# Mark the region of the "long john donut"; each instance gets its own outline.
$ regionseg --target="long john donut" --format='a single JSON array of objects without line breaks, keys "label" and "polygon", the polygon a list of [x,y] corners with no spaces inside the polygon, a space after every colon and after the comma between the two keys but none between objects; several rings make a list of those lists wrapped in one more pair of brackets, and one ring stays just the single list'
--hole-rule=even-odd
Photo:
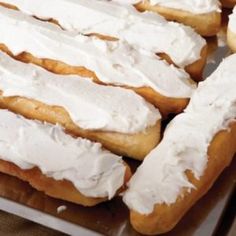
[{"label": "long john donut", "polygon": [[0,171],[19,178],[30,183],[35,188],[46,193],[48,195],[86,206],[92,206],[111,198],[124,189],[125,184],[130,177],[131,173],[128,165],[123,162],[121,158],[101,148],[100,144],[91,142],[87,140],[80,138],[75,139],[64,133],[60,127],[27,119],[23,117],[6,110],[0,110],[0,138],[1,142],[0,155]]},{"label": "long john donut", "polygon": [[[47,71],[42,68],[32,64],[26,64],[13,59],[3,52],[0,52],[0,69],[1,73],[0,78],[1,83],[0,90],[0,108],[9,109],[26,117],[55,124],[61,124],[67,131],[76,136],[87,138],[101,143],[106,147],[114,152],[132,157],[136,159],[143,159],[150,150],[156,146],[160,138],[161,117],[157,109],[156,109],[142,98],[132,91],[121,88],[102,86],[77,76],[61,76]],[[125,103],[121,103],[122,99],[125,99]]]},{"label": "long john donut", "polygon": [[187,211],[208,191],[225,167],[229,165],[236,151],[236,95],[235,91],[236,83],[235,77],[236,71],[236,54],[225,59],[214,73],[207,79],[199,85],[184,113],[176,116],[169,124],[165,131],[164,136],[161,142],[145,159],[143,163],[138,169],[128,184],[129,188],[124,195],[124,200],[130,209],[130,217],[131,223],[136,230],[144,234],[160,234],[170,231],[180,220]]},{"label": "long john donut", "polygon": [[228,130],[224,131],[220,131],[213,139],[208,149],[208,161],[207,168],[204,175],[199,181],[193,177],[192,173],[187,171],[186,175],[188,179],[196,188],[189,193],[187,189],[184,191],[174,204],[169,205],[163,204],[159,204],[155,205],[153,212],[151,214],[145,215],[139,213],[134,211],[130,211],[130,218],[132,226],[140,233],[152,235],[165,233],[173,229],[185,214],[201,197],[207,193],[223,170],[230,164],[234,155],[236,151],[236,123],[234,122],[229,126],[230,132]]}]

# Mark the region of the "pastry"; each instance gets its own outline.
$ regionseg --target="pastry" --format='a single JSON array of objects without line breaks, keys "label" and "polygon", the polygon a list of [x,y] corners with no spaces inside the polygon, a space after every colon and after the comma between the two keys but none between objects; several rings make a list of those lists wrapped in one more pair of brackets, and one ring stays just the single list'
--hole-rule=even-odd
[{"label": "pastry", "polygon": [[229,21],[227,33],[227,41],[229,46],[233,52],[236,52],[236,7],[234,7],[233,12],[229,17]]},{"label": "pastry", "polygon": [[[43,20],[48,19],[52,19],[58,23],[65,30],[74,32],[74,31],[82,33],[86,35],[100,35],[103,39],[107,37],[114,39],[124,40],[139,50],[145,50],[152,53],[157,54],[164,58],[168,57],[168,61],[173,63],[180,68],[185,68],[188,73],[196,80],[200,80],[202,76],[202,71],[206,62],[206,41],[192,29],[181,24],[167,21],[159,15],[146,12],[144,13],[139,12],[132,6],[126,6],[118,4],[114,2],[91,0],[77,0],[76,2],[72,0],[35,0],[33,5],[30,0],[2,0],[1,2],[5,4],[10,4],[27,14],[34,16]],[[71,14],[64,14],[65,11]]]},{"label": "pastry", "polygon": [[[157,107],[165,117],[170,113],[179,113],[185,108],[196,86],[185,71],[177,68],[160,59],[155,55],[148,53],[140,53],[129,45],[122,41],[110,42],[101,40],[94,37],[89,37],[78,34],[74,32],[68,32],[63,30],[58,26],[54,24],[37,20],[18,11],[0,7],[0,49],[15,57],[16,59],[37,64],[53,72],[61,74],[77,74],[84,77],[92,77],[95,82],[112,85],[121,86],[132,89]],[[17,34],[17,41],[14,39]]]},{"label": "pastry", "polygon": [[216,71],[205,81],[201,82],[184,113],[176,116],[169,124],[164,134],[162,141],[145,159],[143,163],[138,169],[128,184],[129,188],[124,195],[124,201],[131,210],[130,217],[131,223],[136,230],[144,234],[159,234],[167,232],[171,230],[191,207],[200,198],[208,191],[225,167],[229,165],[236,151],[236,95],[235,91],[236,85],[236,81],[235,77],[236,73],[236,53],[223,61]]},{"label": "pastry", "polygon": [[0,56],[0,107],[8,109],[32,119],[36,119],[54,124],[58,123],[65,127],[67,131],[76,136],[80,136],[86,138],[102,143],[104,147],[116,153],[139,159],[143,159],[147,153],[156,146],[160,138],[160,124],[161,117],[159,111],[141,97],[131,90],[117,87],[98,85],[90,80],[75,76],[57,75],[47,71],[42,68],[32,64],[26,64],[13,59],[1,51]]},{"label": "pastry", "polygon": [[221,0],[222,6],[226,8],[233,8],[236,4],[236,0]]},{"label": "pastry", "polygon": [[53,197],[69,201],[86,206],[92,206],[112,198],[122,189],[131,175],[129,167],[122,161],[121,157],[115,155],[101,148],[100,143],[94,143],[88,140],[80,138],[75,139],[69,135],[64,133],[61,127],[27,119],[7,110],[0,110],[0,171],[19,178],[30,183],[35,188]]},{"label": "pastry", "polygon": [[[135,0],[131,2],[130,0],[131,4],[135,4],[136,8],[141,11],[145,11],[147,10],[151,11],[156,12],[164,16],[167,20],[176,21],[183,24],[188,25],[195,29],[200,35],[205,36],[214,36],[219,32],[221,24],[221,9],[220,4],[218,0],[168,0],[170,1],[162,0]],[[123,2],[125,1],[119,0],[112,0],[118,2]]]}]

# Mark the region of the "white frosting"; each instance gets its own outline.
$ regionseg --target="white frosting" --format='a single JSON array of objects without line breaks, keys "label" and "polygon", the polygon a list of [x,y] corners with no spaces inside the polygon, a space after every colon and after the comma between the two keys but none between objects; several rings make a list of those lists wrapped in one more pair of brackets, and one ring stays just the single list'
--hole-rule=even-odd
[{"label": "white frosting", "polygon": [[135,50],[125,43],[121,41],[113,42],[108,42],[92,37],[83,36],[75,33],[63,31],[57,25],[37,20],[18,11],[7,9],[0,6],[0,42],[6,44],[15,56],[24,51],[31,53],[37,57],[42,58],[48,58],[62,61],[73,66],[84,66],[95,72],[98,77],[102,82],[118,85],[122,85],[134,87],[140,87],[147,86],[152,88],[161,94],[170,97],[185,98],[190,97],[195,87],[191,82],[187,73],[161,60],[155,55],[142,54]]},{"label": "white frosting", "polygon": [[233,12],[229,17],[229,22],[228,26],[230,30],[231,31],[236,34],[236,5],[233,10]]},{"label": "white frosting", "polygon": [[16,6],[22,11],[28,14],[36,16],[42,19],[47,19],[52,18],[58,21],[61,26],[67,30],[80,32],[85,34],[94,33],[115,37],[126,41],[138,50],[146,50],[155,53],[165,53],[170,56],[174,63],[182,68],[196,61],[200,58],[201,50],[206,44],[205,40],[192,29],[181,24],[166,21],[164,18],[152,13],[140,13],[133,7],[122,6],[113,2],[93,0],[88,1],[86,0],[49,0],[35,0],[33,5],[31,0],[3,0],[2,2],[8,3]]},{"label": "white frosting", "polygon": [[155,204],[170,204],[175,203],[176,199],[180,196],[184,188],[189,188],[189,191],[195,187],[189,182],[185,174],[186,170],[190,170],[194,175],[198,179],[202,177],[206,168],[208,159],[207,153],[209,145],[216,133],[227,128],[230,121],[235,121],[236,115],[236,94],[235,90],[236,86],[236,53],[226,59],[221,64],[217,70],[205,81],[201,83],[191,99],[190,103],[185,112],[177,116],[171,121],[166,130],[162,141],[145,159],[143,163],[138,169],[129,183],[129,188],[124,197],[125,203],[132,209],[142,214],[150,214],[153,210]]},{"label": "white frosting", "polygon": [[161,118],[159,111],[141,97],[131,90],[116,87],[99,85],[88,79],[85,79],[78,76],[71,76],[57,75],[47,71],[40,67],[30,64],[26,64],[13,59],[4,53],[0,52],[0,88],[3,92],[3,96],[21,96],[37,100],[49,105],[55,105],[63,107],[69,114],[74,123],[84,129],[102,130],[109,131],[114,131],[126,133],[132,133],[143,132],[147,127],[155,125],[157,121]]},{"label": "white frosting", "polygon": [[67,180],[72,182],[78,191],[89,197],[105,197],[112,198],[116,192],[124,183],[125,167],[120,157],[102,149],[100,143],[94,143],[88,140],[80,138],[75,139],[64,133],[60,127],[38,122],[32,120],[28,120],[7,110],[0,110],[0,159],[13,163],[22,169],[30,169],[37,166],[43,174],[56,180]]},{"label": "white frosting", "polygon": [[[170,8],[187,11],[196,14],[201,14],[215,12],[221,12],[221,5],[219,1],[217,0],[149,0],[150,4],[153,5],[157,5]],[[110,0],[112,1],[124,4],[134,4],[142,2],[142,0]]]},{"label": "white frosting", "polygon": [[181,10],[188,11],[195,14],[201,14],[215,12],[221,12],[221,8],[220,7],[221,5],[219,1],[217,0],[173,0],[150,0],[150,4],[153,5],[159,5],[165,7],[177,9]]}]

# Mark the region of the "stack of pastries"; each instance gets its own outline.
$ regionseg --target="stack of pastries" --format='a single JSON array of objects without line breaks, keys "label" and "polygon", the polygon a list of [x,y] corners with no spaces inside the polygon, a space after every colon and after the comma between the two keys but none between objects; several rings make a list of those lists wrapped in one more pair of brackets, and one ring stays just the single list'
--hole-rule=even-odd
[{"label": "stack of pastries", "polygon": [[[220,31],[221,21],[221,3],[216,0],[184,0],[178,1],[146,0],[76,0],[35,0],[33,4],[31,0],[0,0],[0,171],[17,177],[28,182],[35,188],[51,196],[86,206],[93,206],[121,194],[125,203],[130,210],[130,220],[133,227],[139,232],[145,234],[160,234],[170,231],[197,200],[207,192],[224,168],[229,165],[236,151],[236,66],[236,53],[224,59],[216,71],[208,78],[203,78],[202,74],[207,60],[207,43],[205,37],[216,35]],[[235,8],[230,18],[228,33],[228,42],[231,49],[236,52],[236,23]],[[134,174],[121,156],[140,160],[140,166]],[[223,6],[233,7],[234,1],[222,1]],[[162,121],[166,121],[173,117],[166,128],[162,127]]]}]

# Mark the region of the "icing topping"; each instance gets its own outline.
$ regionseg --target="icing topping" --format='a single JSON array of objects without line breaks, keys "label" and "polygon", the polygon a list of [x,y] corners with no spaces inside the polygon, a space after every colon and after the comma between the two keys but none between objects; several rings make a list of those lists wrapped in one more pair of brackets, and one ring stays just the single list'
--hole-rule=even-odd
[{"label": "icing topping", "polygon": [[236,115],[236,95],[235,91],[236,83],[236,53],[223,61],[217,70],[205,81],[200,83],[198,88],[193,95],[189,104],[185,112],[175,117],[169,124],[166,130],[162,141],[145,159],[143,163],[136,172],[129,183],[129,188],[124,196],[125,203],[132,209],[142,214],[150,214],[153,210],[155,204],[170,204],[175,203],[176,199],[181,195],[183,188],[188,188],[190,192],[194,187],[188,180],[185,174],[185,170],[189,170],[194,174],[195,178],[200,179],[204,172],[207,165],[208,157],[207,155],[208,147],[213,138],[220,130],[227,129],[229,122],[235,121]]},{"label": "icing topping", "polygon": [[229,22],[228,26],[231,31],[235,33],[236,33],[236,5],[233,10],[233,12],[229,17]]},{"label": "icing topping", "polygon": [[93,82],[89,79],[82,78],[78,76],[71,76],[57,75],[47,71],[40,67],[30,64],[26,64],[13,59],[4,53],[0,52],[0,88],[3,92],[3,96],[21,96],[37,100],[49,105],[55,105],[60,106],[66,109],[74,123],[83,129],[87,129],[111,131],[115,131],[125,133],[132,133],[143,132],[147,127],[155,125],[157,121],[161,118],[159,111],[141,97],[131,90],[117,87],[99,85]]},{"label": "icing topping", "polygon": [[150,0],[150,4],[153,5],[159,5],[164,7],[173,8],[181,10],[183,10],[191,12],[195,14],[201,14],[215,12],[221,12],[221,8],[220,7],[221,5],[219,1],[217,0],[177,0],[179,1],[173,0]]},{"label": "icing topping", "polygon": [[30,169],[37,166],[43,174],[56,180],[61,180],[65,179],[72,182],[79,191],[86,196],[91,197],[107,197],[112,198],[116,192],[124,183],[125,167],[120,157],[102,149],[100,143],[94,143],[88,140],[80,138],[75,139],[64,133],[61,127],[26,119],[7,110],[0,110],[0,159],[13,163],[22,169]]},{"label": "icing topping", "polygon": [[22,11],[28,14],[36,16],[42,19],[48,19],[52,18],[58,21],[63,28],[70,31],[75,31],[86,34],[93,33],[97,33],[121,39],[126,41],[138,50],[146,50],[155,53],[165,53],[170,56],[174,63],[182,68],[200,59],[201,50],[206,44],[205,40],[192,29],[181,24],[166,21],[165,19],[157,14],[149,13],[148,12],[142,13],[138,12],[133,6],[122,6],[113,2],[90,0],[89,2],[86,0],[80,0],[76,1],[72,0],[35,0],[33,5],[30,0],[3,0],[2,2],[8,3],[16,6]]},{"label": "icing topping", "polygon": [[[164,96],[182,98],[190,97],[195,88],[188,74],[183,70],[170,65],[163,60],[159,60],[157,56],[146,53],[140,53],[124,42],[121,41],[111,42],[100,40],[94,37],[87,37],[76,33],[64,31],[54,24],[37,20],[18,11],[12,10],[0,6],[0,42],[5,44],[15,56],[24,51],[28,52],[39,58],[48,58],[64,62],[73,66],[83,66],[95,72],[101,82],[112,84],[135,87],[142,87],[147,86],[152,88]],[[17,35],[17,42],[14,36]]]},{"label": "icing topping", "polygon": [[[201,14],[215,12],[221,12],[221,5],[219,1],[217,0],[149,0],[150,4],[153,5],[157,5],[170,8],[187,11],[196,14]],[[142,2],[142,0],[112,0],[112,1],[125,4],[134,4]]]}]

